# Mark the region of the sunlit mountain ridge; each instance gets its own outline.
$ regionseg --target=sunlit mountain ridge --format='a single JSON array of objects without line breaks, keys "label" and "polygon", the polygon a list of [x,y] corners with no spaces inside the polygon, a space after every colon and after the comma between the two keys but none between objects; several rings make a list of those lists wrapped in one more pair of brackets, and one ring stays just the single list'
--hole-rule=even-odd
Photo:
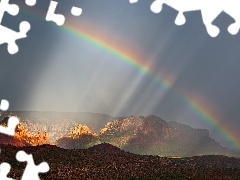
[{"label": "sunlit mountain ridge", "polygon": [[118,147],[122,149],[133,153],[142,154],[146,154],[166,156],[190,156],[210,154],[221,154],[226,155],[231,153],[228,149],[223,147],[217,142],[209,136],[208,130],[204,129],[194,129],[189,126],[175,122],[167,122],[156,116],[133,116],[126,118],[112,121],[105,126],[100,133],[99,137],[101,142],[106,142]]},{"label": "sunlit mountain ridge", "polygon": [[43,133],[47,132],[49,141],[53,143],[58,139],[71,132],[76,127],[80,124],[86,125],[90,128],[92,132],[97,133],[104,127],[106,123],[117,118],[107,115],[98,113],[78,112],[56,112],[46,111],[48,112],[40,111],[7,111],[5,112],[0,112],[0,120],[2,120],[6,117],[17,116],[22,124],[24,125],[26,129],[34,135],[37,135],[39,131],[43,132]]},{"label": "sunlit mountain ridge", "polygon": [[120,118],[113,120],[114,118],[110,116],[96,113],[60,113],[60,115],[56,112],[5,112],[1,114],[2,122],[6,122],[7,118],[11,115],[15,115],[19,118],[21,123],[17,129],[14,138],[14,142],[9,144],[24,145],[54,144],[65,149],[86,149],[98,144],[105,143],[111,144],[123,150],[138,154],[144,154],[166,156],[187,156],[206,155],[210,154],[235,156],[236,153],[220,145],[220,144],[210,137],[208,129],[196,129],[186,125],[171,121],[167,122],[159,117],[157,116],[132,116],[124,118]]},{"label": "sunlit mountain ridge", "polygon": [[[29,132],[27,128],[21,123],[20,123],[16,126],[15,130],[15,134],[14,136],[10,136],[3,134],[0,133],[0,144],[8,144],[18,146],[33,146],[46,144],[50,144],[49,139],[48,141],[48,136],[47,132],[43,133],[42,131],[38,131],[36,136],[33,133]],[[0,123],[1,127],[2,126],[8,127],[7,126],[8,117],[5,117]]]}]

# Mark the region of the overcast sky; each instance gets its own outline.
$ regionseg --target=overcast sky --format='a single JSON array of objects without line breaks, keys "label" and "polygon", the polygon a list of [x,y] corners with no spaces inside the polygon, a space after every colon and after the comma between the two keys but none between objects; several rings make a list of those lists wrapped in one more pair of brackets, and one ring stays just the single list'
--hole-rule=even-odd
[{"label": "overcast sky", "polygon": [[[119,47],[123,47],[138,57],[141,64],[151,64],[151,71],[155,74],[160,74],[166,77],[174,77],[175,81],[172,87],[167,92],[163,93],[154,79],[141,73],[135,69],[123,63],[110,53],[91,44],[51,22],[47,22],[39,14],[46,14],[50,0],[39,0],[34,7],[23,6],[23,0],[16,3],[22,6],[19,16],[13,17],[5,13],[2,24],[18,31],[18,25],[23,19],[30,22],[31,28],[26,39],[18,40],[19,52],[13,56],[8,54],[6,44],[0,46],[0,98],[10,100],[10,110],[65,111],[98,112],[114,116],[147,115],[155,114],[167,121],[175,121],[186,124],[196,128],[207,128],[216,139],[224,141],[219,132],[207,123],[186,104],[184,98],[191,94],[202,98],[205,104],[212,107],[222,125],[230,129],[240,138],[239,123],[240,113],[239,109],[240,105],[240,73],[239,69],[240,65],[240,34],[233,36],[227,32],[227,27],[235,21],[223,12],[214,22],[221,30],[220,35],[214,39],[208,35],[202,21],[200,11],[184,13],[187,20],[184,26],[177,26],[173,23],[178,12],[165,5],[161,14],[154,14],[150,9],[151,1],[140,0],[135,4],[130,4],[128,0],[76,0],[60,1],[56,11],[66,16],[66,23],[72,21],[78,25],[108,39]],[[72,6],[82,7],[83,11],[82,15],[78,17],[73,17],[70,12]]]}]

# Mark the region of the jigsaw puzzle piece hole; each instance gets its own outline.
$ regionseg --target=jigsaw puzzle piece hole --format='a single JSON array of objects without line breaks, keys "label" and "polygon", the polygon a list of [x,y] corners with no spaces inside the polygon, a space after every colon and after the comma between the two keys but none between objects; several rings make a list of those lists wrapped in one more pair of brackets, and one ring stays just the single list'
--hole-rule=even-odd
[{"label": "jigsaw puzzle piece hole", "polygon": [[10,8],[6,11],[13,16],[16,16],[19,12],[19,6],[14,4],[12,5],[10,5]]},{"label": "jigsaw puzzle piece hole", "polygon": [[29,6],[34,6],[36,4],[36,0],[25,0],[25,3]]},{"label": "jigsaw puzzle piece hole", "polygon": [[152,12],[156,13],[160,13],[161,12],[163,3],[161,1],[157,0],[155,0],[151,5],[150,9],[151,9]]},{"label": "jigsaw puzzle piece hole", "polygon": [[31,27],[29,23],[30,22],[24,21],[22,23],[21,21],[19,28],[20,32],[24,32],[25,33],[29,31]]},{"label": "jigsaw puzzle piece hole", "polygon": [[13,43],[9,45],[8,46],[8,52],[12,55],[18,52],[19,49],[17,45],[15,44],[17,43]]},{"label": "jigsaw puzzle piece hole", "polygon": [[186,20],[186,19],[182,12],[179,12],[175,20],[175,24],[180,26],[184,24],[185,24]]},{"label": "jigsaw puzzle piece hole", "polygon": [[9,106],[9,102],[8,101],[3,99],[4,100],[1,100],[0,108],[3,112],[4,111],[8,110]]},{"label": "jigsaw puzzle piece hole", "polygon": [[39,172],[43,173],[48,172],[50,168],[48,164],[49,163],[43,162],[39,165],[40,172],[39,170]]},{"label": "jigsaw puzzle piece hole", "polygon": [[239,32],[239,28],[240,28],[239,24],[235,23],[231,24],[228,28],[228,32],[233,35],[235,35]]}]

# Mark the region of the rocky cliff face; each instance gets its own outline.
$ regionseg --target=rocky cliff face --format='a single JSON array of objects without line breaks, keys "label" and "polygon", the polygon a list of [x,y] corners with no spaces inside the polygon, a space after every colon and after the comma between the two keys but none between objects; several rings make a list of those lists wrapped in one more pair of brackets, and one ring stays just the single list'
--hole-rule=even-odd
[{"label": "rocky cliff face", "polygon": [[101,131],[99,136],[101,142],[109,143],[128,151],[135,153],[144,154],[162,155],[187,156],[207,154],[227,154],[227,149],[222,147],[217,142],[210,138],[208,130],[202,129],[194,129],[189,126],[173,122],[168,123],[160,118],[156,116],[151,116],[145,117],[141,116],[137,117],[133,116],[120,120],[116,120],[107,124]]},{"label": "rocky cliff face", "polygon": [[56,143],[59,147],[69,149],[74,149],[72,148],[81,149],[85,149],[93,146],[100,143],[98,135],[96,133],[92,133],[88,127],[84,125],[78,125],[77,127],[73,129],[73,131],[67,134],[56,141]]},{"label": "rocky cliff face", "polygon": [[[30,132],[28,130],[22,123],[19,123],[16,127],[14,136],[10,136],[3,134],[0,133],[0,144],[9,144],[17,146],[26,146],[31,145],[33,146],[45,144],[50,144],[49,140],[48,139],[48,135],[45,131],[45,133],[43,133],[39,131],[37,134],[38,135],[34,135]],[[3,126],[7,127],[7,125],[9,117],[5,117],[0,123],[1,126]]]},{"label": "rocky cliff face", "polygon": [[17,116],[22,124],[27,128],[29,132],[36,136],[37,136],[39,131],[48,133],[48,138],[51,143],[55,143],[56,140],[71,132],[73,128],[77,127],[80,124],[86,125],[90,128],[92,132],[98,133],[106,123],[115,119],[117,119],[113,117],[108,115],[96,113],[78,112],[48,112],[28,111],[7,111],[3,112],[0,112],[0,120],[6,121],[6,118],[10,116]]},{"label": "rocky cliff face", "polygon": [[[209,154],[220,154],[227,155],[232,153],[211,138],[208,131],[204,129],[194,129],[189,126],[175,122],[167,122],[156,116],[133,116],[115,120],[107,123],[104,128],[101,129],[99,135],[92,132],[88,126],[79,124],[72,128],[60,120],[56,125],[51,125],[53,129],[56,129],[56,136],[60,138],[55,142],[57,146],[64,148],[72,149],[74,148],[85,149],[101,143],[108,143],[127,151],[139,154],[146,154],[168,156],[189,156]],[[10,137],[0,134],[0,144],[7,144],[5,143],[15,144],[20,146],[27,145],[34,145],[50,143],[48,140],[51,129],[49,134],[48,128],[44,128],[46,131],[37,131],[39,128],[38,123],[34,123],[23,121],[16,129],[16,133],[14,137]],[[7,119],[3,119],[2,123],[6,125]],[[35,134],[32,133],[31,129],[36,128]]]},{"label": "rocky cliff face", "polygon": [[143,149],[140,147],[145,147],[152,143],[158,139],[162,139],[164,138],[166,134],[168,134],[169,127],[168,123],[159,118],[155,116],[150,116],[147,118],[141,116],[139,117],[132,116],[132,117],[127,118],[120,120],[116,120],[112,122],[109,122],[100,132],[100,138],[101,142],[107,142],[113,144],[113,145],[118,147],[127,149],[131,147],[136,146],[135,150],[136,149]]}]

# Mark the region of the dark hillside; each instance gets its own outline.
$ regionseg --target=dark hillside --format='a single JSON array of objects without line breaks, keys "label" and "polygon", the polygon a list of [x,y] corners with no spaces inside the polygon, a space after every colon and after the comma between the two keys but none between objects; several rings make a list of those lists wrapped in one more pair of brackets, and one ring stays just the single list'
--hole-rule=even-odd
[{"label": "dark hillside", "polygon": [[40,174],[41,179],[47,180],[60,179],[72,180],[109,179],[123,180],[138,179],[160,180],[169,179],[206,179],[210,180],[231,179],[239,179],[240,175],[240,159],[231,157],[210,155],[212,156],[200,156],[184,158],[165,158],[157,156],[138,155],[122,151],[115,147],[114,149],[111,145],[112,150],[108,152],[101,150],[111,147],[105,144],[86,150],[69,150],[50,145],[33,146],[20,148],[8,145],[0,145],[1,151],[0,162],[9,162],[12,166],[11,171],[8,176],[19,180],[25,167],[25,163],[20,163],[15,160],[15,155],[19,150],[23,150],[28,153],[32,153],[36,164],[38,164],[44,161],[48,162],[50,169],[49,173]]}]

